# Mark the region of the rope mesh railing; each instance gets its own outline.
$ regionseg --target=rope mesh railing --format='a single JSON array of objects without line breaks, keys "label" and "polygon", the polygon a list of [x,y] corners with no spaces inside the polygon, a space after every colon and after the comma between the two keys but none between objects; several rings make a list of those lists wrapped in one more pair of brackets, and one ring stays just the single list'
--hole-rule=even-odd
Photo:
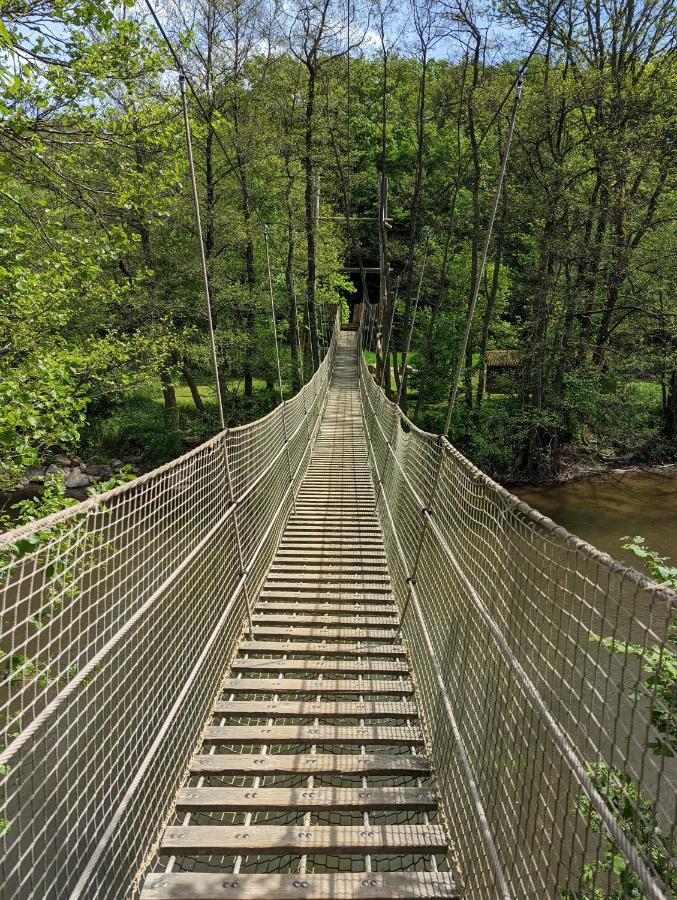
[{"label": "rope mesh railing", "polygon": [[364,422],[391,578],[413,664],[449,831],[459,853],[468,897],[581,898],[670,897],[677,887],[675,860],[677,707],[674,626],[675,595],[584,543],[519,501],[473,466],[448,441],[417,429],[374,383],[360,351],[360,375]]},{"label": "rope mesh railing", "polygon": [[[337,328],[325,361],[300,393],[255,423],[224,431],[193,451],[142,478],[0,537],[0,593],[2,600],[0,675],[2,826],[2,880],[5,897],[120,897],[132,892],[135,875],[153,849],[247,618],[247,600],[259,592],[307,464],[327,396]],[[235,531],[236,516],[243,555],[240,561]],[[231,497],[225,472],[226,458],[230,469]]]}]

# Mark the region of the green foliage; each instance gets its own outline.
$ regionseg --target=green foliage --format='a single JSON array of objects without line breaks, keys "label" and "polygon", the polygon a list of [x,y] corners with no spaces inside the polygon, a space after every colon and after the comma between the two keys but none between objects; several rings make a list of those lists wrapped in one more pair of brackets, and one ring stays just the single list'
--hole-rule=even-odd
[{"label": "green foliage", "polygon": [[[132,2],[64,0],[38,9],[30,2],[11,9],[0,32],[0,379],[17,422],[1,423],[3,482],[15,481],[24,460],[33,461],[51,449],[69,450],[94,438],[114,455],[135,444],[131,423],[137,415],[151,461],[164,460],[214,427],[214,416],[174,416],[171,395],[186,362],[202,375],[212,368],[177,90],[167,73],[173,64],[157,34]],[[657,8],[643,15],[628,3],[623,52],[609,53],[610,24],[593,36],[581,24],[564,48],[556,28],[549,54],[535,54],[520,109],[507,179],[471,333],[470,367],[458,405],[453,436],[475,461],[503,477],[551,477],[576,452],[626,460],[677,459],[669,380],[677,369],[674,293],[674,185],[670,174],[672,73],[664,39],[665,15]],[[240,383],[247,399],[230,398],[229,419],[239,422],[269,408],[270,399],[256,396],[255,380],[276,381],[262,221],[271,222],[270,254],[279,336],[284,350],[303,321],[308,267],[305,200],[307,162],[321,182],[316,298],[320,310],[356,298],[354,284],[341,270],[359,252],[369,266],[379,258],[375,213],[382,146],[382,61],[368,47],[351,55],[348,103],[348,60],[322,49],[309,160],[305,145],[307,70],[291,52],[277,16],[267,34],[257,5],[243,22],[234,6],[210,20],[205,9],[183,4],[167,26],[201,90],[209,83],[208,121],[191,99],[190,112],[221,378],[224,386]],[[449,55],[444,41],[428,55],[425,73],[409,46],[389,55],[385,130],[390,213],[389,262],[401,285],[393,345],[402,348],[404,317],[420,270],[425,229],[434,229],[412,345],[411,403],[420,392],[419,421],[439,429],[489,209],[506,125],[494,115],[516,71],[514,58],[497,63],[482,49],[475,72],[471,60]],[[480,370],[486,350],[510,348],[520,354],[520,366],[504,395],[481,398]],[[163,383],[171,425],[163,436],[156,412],[139,409],[138,394]],[[517,0],[501,13],[521,31],[542,18],[542,4]],[[350,235],[343,222],[347,199],[354,219]],[[458,20],[460,47],[473,30]],[[588,22],[584,7],[575,7],[574,20]],[[210,123],[231,148],[224,154]],[[298,322],[284,322],[294,301]],[[233,27],[241,37],[233,57]],[[291,383],[287,356],[282,379]]]},{"label": "green foliage", "polygon": [[38,463],[45,452],[54,447],[69,449],[77,444],[85,417],[87,398],[78,386],[77,371],[72,362],[48,356],[30,356],[19,368],[7,368],[0,376],[0,485],[12,486],[23,467]]},{"label": "green foliage", "polygon": [[645,539],[640,535],[623,537],[622,540],[626,542],[622,545],[624,549],[629,551],[639,558],[651,577],[660,584],[673,589],[677,589],[677,567],[669,565],[670,557],[662,556],[656,551],[647,547]]},{"label": "green foliage", "polygon": [[[600,762],[587,764],[587,773],[595,787],[603,797],[610,811],[641,856],[651,862],[651,867],[663,881],[672,895],[677,891],[677,864],[675,860],[676,848],[658,824],[654,805],[642,797],[632,779],[627,775]],[[614,843],[586,794],[580,793],[577,802],[577,810],[593,833],[600,834],[603,842],[603,852],[600,857],[584,865],[581,872],[582,887],[576,890],[566,889],[560,893],[564,900],[627,900],[646,897],[640,881],[622,853]],[[608,877],[612,883],[611,891],[597,884],[599,878],[605,885]]]},{"label": "green foliage", "polygon": [[[603,637],[592,634],[590,640],[598,642],[612,652],[621,655],[638,657],[642,671],[645,676],[637,690],[630,696],[634,701],[644,700],[650,705],[650,722],[660,737],[649,742],[650,749],[657,755],[677,756],[677,623],[669,623],[667,631],[667,639],[664,646],[652,645],[644,646],[621,641],[613,637]],[[647,547],[643,536],[623,537],[622,547],[641,559],[650,576],[660,584],[673,589],[677,586],[677,568],[667,565],[670,559]]]}]

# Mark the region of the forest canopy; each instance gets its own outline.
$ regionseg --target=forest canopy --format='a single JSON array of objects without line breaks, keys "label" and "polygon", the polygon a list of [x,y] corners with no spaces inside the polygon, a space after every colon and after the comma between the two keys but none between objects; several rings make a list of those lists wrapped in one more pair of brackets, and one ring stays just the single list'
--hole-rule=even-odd
[{"label": "forest canopy", "polygon": [[[550,478],[575,459],[656,462],[677,460],[677,305],[675,301],[674,10],[662,0],[565,0],[556,7],[536,0],[505,0],[492,7],[463,0],[375,0],[370,4],[324,0],[162,0],[155,8],[184,69],[221,387],[228,425],[256,418],[278,402],[273,326],[280,339],[285,394],[295,392],[321,358],[337,303],[358,312],[379,301],[379,281],[367,271],[387,262],[394,325],[383,382],[417,425],[440,432],[474,286],[479,287],[451,431],[452,440],[479,465],[503,479]],[[19,483],[25,468],[50,460],[56,451],[103,462],[114,456],[150,467],[182,452],[219,429],[176,63],[143,2],[0,1],[0,478],[5,486]],[[538,40],[528,65],[485,271],[479,264],[510,116],[515,78]],[[264,227],[268,228],[276,322],[272,325]],[[388,228],[379,225],[380,185],[387,182]],[[410,339],[407,369],[401,360]]]}]

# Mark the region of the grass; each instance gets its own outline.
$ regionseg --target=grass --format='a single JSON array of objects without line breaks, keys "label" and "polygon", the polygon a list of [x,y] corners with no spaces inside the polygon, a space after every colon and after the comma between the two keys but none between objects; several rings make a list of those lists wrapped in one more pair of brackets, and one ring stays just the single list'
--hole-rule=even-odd
[{"label": "grass", "polygon": [[[146,399],[152,400],[160,405],[164,405],[162,390],[159,385],[150,385],[138,389],[133,393]],[[190,389],[184,382],[175,385],[176,400],[179,407],[184,406],[193,407],[194,403]],[[197,385],[200,396],[206,404],[216,404],[216,391],[212,384],[201,383]],[[243,396],[244,392],[244,383],[242,379],[232,379],[227,382],[228,395]],[[254,378],[253,383],[254,393],[262,393],[267,391],[265,380]],[[286,398],[292,395],[291,383],[282,381],[283,393]],[[273,391],[277,397],[278,389],[277,381],[275,381]]]}]

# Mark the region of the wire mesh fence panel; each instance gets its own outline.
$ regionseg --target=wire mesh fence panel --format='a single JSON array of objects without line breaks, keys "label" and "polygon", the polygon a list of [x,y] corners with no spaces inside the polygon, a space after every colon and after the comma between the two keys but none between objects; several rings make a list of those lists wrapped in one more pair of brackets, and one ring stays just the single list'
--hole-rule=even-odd
[{"label": "wire mesh fence panel", "polygon": [[137,872],[151,853],[247,618],[247,605],[260,589],[306,466],[326,398],[334,341],[323,363],[301,393],[255,423],[219,434],[192,452],[128,484],[0,536],[0,677],[2,880],[5,897],[121,897],[133,892]]},{"label": "wire mesh fence panel", "polygon": [[447,441],[419,430],[386,398],[359,355],[363,414],[390,572],[412,658],[449,831],[457,847],[468,897],[590,898],[670,897],[677,891],[676,841],[677,659],[675,641],[675,594],[584,543],[527,506],[479,471]]}]

